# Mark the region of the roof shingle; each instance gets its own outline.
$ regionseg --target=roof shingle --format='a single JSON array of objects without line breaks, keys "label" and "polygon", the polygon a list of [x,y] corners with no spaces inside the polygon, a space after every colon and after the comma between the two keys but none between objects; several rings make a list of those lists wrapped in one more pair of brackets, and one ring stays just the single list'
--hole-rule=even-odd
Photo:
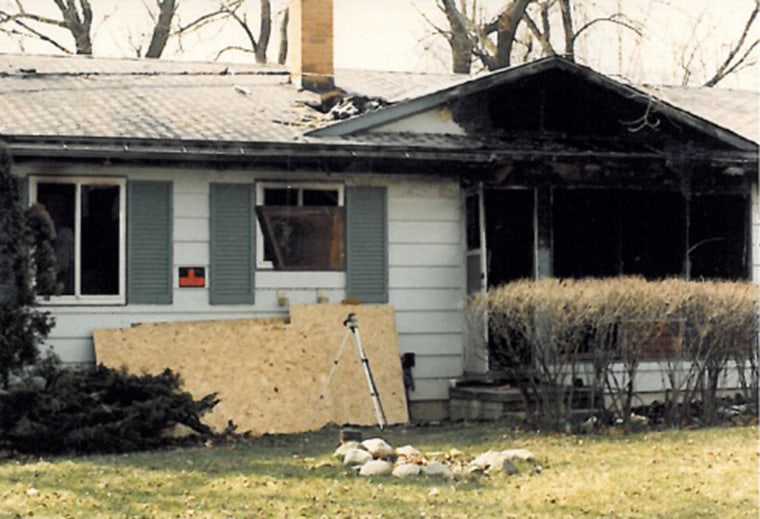
[{"label": "roof shingle", "polygon": [[[0,65],[0,135],[44,137],[105,138],[286,143],[301,139],[305,132],[322,126],[332,121],[304,104],[318,102],[318,95],[297,88],[291,83],[286,69],[274,66],[170,61],[160,60],[5,54]],[[643,87],[646,91],[679,108],[690,112],[756,142],[760,142],[758,122],[758,93],[699,88]],[[439,90],[472,78],[460,75],[373,71],[336,70],[336,83],[345,90],[394,103]]]}]

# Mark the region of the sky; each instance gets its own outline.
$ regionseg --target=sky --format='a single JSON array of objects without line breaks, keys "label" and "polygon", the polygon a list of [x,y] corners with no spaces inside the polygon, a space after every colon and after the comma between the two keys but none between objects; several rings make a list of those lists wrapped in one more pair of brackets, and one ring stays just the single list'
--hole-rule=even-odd
[{"label": "sky", "polygon": [[[641,36],[612,23],[597,23],[577,41],[578,60],[604,73],[639,83],[680,84],[684,77],[684,64],[688,63],[692,83],[699,84],[716,68],[740,33],[756,0],[577,0],[576,28],[586,20],[610,15],[619,9],[642,28]],[[419,72],[448,72],[450,65],[447,44],[435,31],[430,22],[444,26],[445,19],[435,6],[435,0],[334,0],[335,46],[335,65],[340,68],[403,70]],[[154,5],[154,0],[92,0],[96,13],[94,45],[96,54],[106,56],[135,56],[135,46],[146,48],[151,25],[147,7]],[[245,37],[239,27],[230,22],[225,25],[214,25],[194,34],[170,41],[164,56],[174,59],[213,60],[221,48],[231,44],[245,45]],[[729,78],[720,86],[731,88],[760,89],[760,67],[753,67]],[[180,0],[179,21],[187,22],[216,4],[218,0]],[[482,16],[488,20],[507,0],[478,0]],[[32,7],[54,14],[53,0],[24,0],[30,11]],[[56,53],[52,47],[40,42],[26,41],[23,50],[27,52]],[[19,52],[19,42],[0,36],[0,51]],[[225,61],[251,60],[250,56],[239,52],[227,52],[221,59]],[[249,19],[256,19],[258,1],[249,0]],[[286,4],[286,0],[272,0],[275,18]],[[0,8],[11,8],[16,0],[0,0]],[[760,37],[760,19],[754,26],[753,39]],[[276,41],[272,42],[270,57],[276,58]],[[561,36],[558,23],[553,35]]]}]

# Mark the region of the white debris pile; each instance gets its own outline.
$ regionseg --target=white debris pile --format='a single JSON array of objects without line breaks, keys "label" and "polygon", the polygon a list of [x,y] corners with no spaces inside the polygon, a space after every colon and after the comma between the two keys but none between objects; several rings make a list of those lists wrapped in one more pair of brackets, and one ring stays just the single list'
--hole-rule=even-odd
[{"label": "white debris pile", "polygon": [[449,480],[468,475],[503,473],[508,476],[520,473],[520,467],[529,467],[530,474],[539,474],[542,470],[533,453],[526,449],[490,450],[475,457],[469,456],[461,450],[455,448],[445,452],[430,452],[424,453],[410,445],[394,448],[381,438],[371,438],[361,442],[349,441],[341,444],[332,455],[341,460],[344,465],[350,467],[363,477],[378,476],[391,476],[399,478],[406,478],[424,476]]}]

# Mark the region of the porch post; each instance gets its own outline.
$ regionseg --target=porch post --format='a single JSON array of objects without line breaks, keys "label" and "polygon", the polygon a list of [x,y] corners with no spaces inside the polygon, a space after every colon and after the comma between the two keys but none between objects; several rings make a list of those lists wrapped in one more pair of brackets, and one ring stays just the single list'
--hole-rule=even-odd
[{"label": "porch post", "polygon": [[684,279],[688,281],[691,277],[691,254],[692,250],[690,237],[691,219],[691,193],[692,189],[691,184],[692,170],[683,162],[680,169],[680,190],[684,200],[684,249],[683,272]]},{"label": "porch post", "polygon": [[535,198],[534,209],[534,241],[535,245],[534,254],[534,278],[537,280],[553,276],[552,229],[553,225],[552,218],[552,190],[551,186],[540,186],[535,189],[534,194]]}]

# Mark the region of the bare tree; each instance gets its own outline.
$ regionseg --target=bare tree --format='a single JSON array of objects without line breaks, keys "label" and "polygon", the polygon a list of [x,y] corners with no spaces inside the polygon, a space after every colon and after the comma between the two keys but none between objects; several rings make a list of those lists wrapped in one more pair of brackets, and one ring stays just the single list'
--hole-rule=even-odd
[{"label": "bare tree", "polygon": [[[23,39],[34,39],[48,43],[64,53],[89,55],[93,53],[91,33],[93,18],[93,12],[90,0],[49,0],[55,7],[60,18],[41,14],[41,11],[31,11],[27,9],[27,3],[21,0],[15,0],[15,9],[6,9],[0,10],[0,30],[5,33]],[[50,32],[51,28],[64,29],[74,40],[74,50],[69,44],[60,40],[56,31]],[[33,4],[39,9],[40,5],[39,0]]]},{"label": "bare tree", "polygon": [[[448,28],[440,28],[428,20],[437,32],[446,38],[452,50],[452,70],[457,73],[469,73],[473,55],[489,70],[507,67],[512,63],[515,44],[519,42],[525,49],[525,59],[534,54],[534,42],[538,44],[540,54],[545,56],[561,54],[567,59],[575,61],[575,44],[579,37],[594,25],[603,22],[616,24],[641,34],[640,28],[623,14],[618,12],[608,16],[591,18],[576,29],[575,22],[575,3],[571,0],[511,0],[491,21],[483,21],[476,18],[475,0],[468,7],[467,0],[460,0],[459,6],[452,0],[438,0],[438,7],[445,14]],[[556,50],[552,41],[552,23],[558,16],[561,20],[564,49],[561,53]],[[523,22],[527,30],[527,38],[519,39],[518,32]],[[553,15],[558,9],[559,15]]]},{"label": "bare tree", "polygon": [[[245,0],[223,0],[216,6],[196,17],[187,23],[182,23],[179,14],[181,0],[156,0],[157,14],[146,5],[153,24],[152,34],[148,48],[144,56],[148,58],[161,58],[167,44],[171,38],[180,38],[184,35],[201,29],[212,23],[225,20],[230,17],[234,18],[238,10],[245,4]],[[134,49],[138,55],[142,55],[140,46]]]},{"label": "bare tree", "polygon": [[[258,38],[256,37],[253,26],[244,10],[239,9],[240,5],[233,9],[228,9],[226,13],[243,31],[248,41],[249,46],[231,45],[220,50],[217,54],[217,59],[226,52],[237,51],[254,54],[256,62],[262,64],[268,61],[267,55],[272,31],[272,8],[270,0],[260,0],[260,12],[258,22]],[[283,12],[279,35],[279,44],[278,63],[284,64],[287,56],[287,26],[289,18],[289,11],[286,7]]]},{"label": "bare tree", "polygon": [[[479,59],[482,64],[490,70],[510,66],[513,43],[518,27],[528,6],[533,0],[513,0],[491,20],[485,23],[477,21],[477,0],[473,0],[469,7],[466,0],[460,0],[459,6],[454,0],[438,0],[437,5],[447,19],[448,27],[444,28],[434,24],[428,19],[438,33],[447,39],[452,51],[452,70],[456,73],[470,73],[473,56]],[[495,43],[490,39],[493,34],[497,38]]]},{"label": "bare tree", "polygon": [[[540,43],[543,55],[553,55],[560,54],[565,58],[571,61],[576,61],[576,43],[581,36],[594,26],[601,23],[615,24],[640,36],[642,35],[641,26],[619,11],[606,16],[598,16],[591,18],[585,16],[581,18],[585,20],[580,27],[576,29],[574,9],[572,0],[547,0],[539,4],[541,23],[541,28],[532,20],[530,12],[524,13],[525,21],[533,37]],[[551,39],[551,8],[558,3],[561,17],[564,49],[561,53],[554,48]]]},{"label": "bare tree", "polygon": [[[150,30],[136,36],[128,35],[130,45],[137,57],[161,58],[169,41],[175,38],[181,40],[182,36],[200,30],[212,24],[216,24],[231,20],[243,30],[250,46],[224,48],[219,54],[235,48],[242,51],[254,53],[257,63],[266,63],[272,27],[272,10],[270,0],[260,0],[260,15],[258,19],[258,35],[246,12],[247,0],[221,0],[209,1],[207,10],[187,21],[182,19],[182,7],[192,3],[179,0],[142,0],[150,19]],[[23,41],[31,39],[44,42],[67,54],[93,54],[93,9],[99,7],[96,0],[13,0],[9,7],[0,10],[0,31],[18,40],[23,49]],[[280,41],[280,60],[284,62],[287,51],[287,38],[285,28],[287,24],[287,8],[284,13]],[[75,44],[66,41],[67,34],[73,38]]]}]

